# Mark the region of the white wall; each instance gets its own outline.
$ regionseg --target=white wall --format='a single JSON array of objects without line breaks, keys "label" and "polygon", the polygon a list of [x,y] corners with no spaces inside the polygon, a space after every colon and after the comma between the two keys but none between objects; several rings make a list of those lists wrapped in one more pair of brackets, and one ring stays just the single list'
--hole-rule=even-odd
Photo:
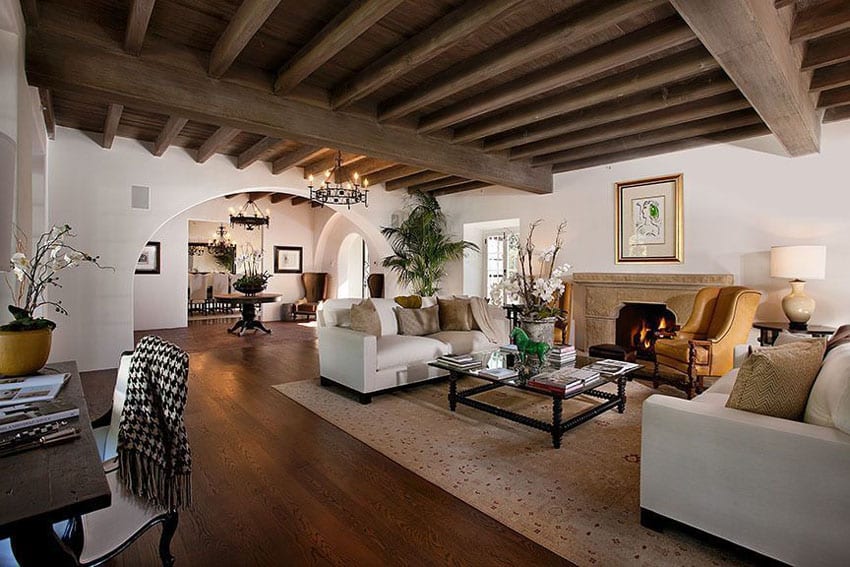
[{"label": "white wall", "polygon": [[[164,224],[149,240],[161,242],[161,274],[138,274],[134,276],[134,329],[147,330],[182,327],[187,326],[187,289],[189,225],[189,220],[208,220],[228,223],[228,207],[241,206],[246,200],[242,197],[230,200],[220,197],[197,205],[181,213]],[[288,201],[272,205],[266,198],[257,202],[262,210],[269,209],[271,214],[269,227],[263,230],[264,269],[273,274],[266,291],[282,294],[282,302],[291,302],[303,296],[303,286],[299,274],[274,274],[274,246],[303,246],[304,271],[313,271],[313,209],[306,205],[292,206]],[[263,319],[268,320],[280,320],[280,303],[263,305]],[[233,238],[240,244],[246,239],[242,236]],[[202,238],[209,239],[210,235],[205,233]]]},{"label": "white wall", "polygon": [[[561,218],[568,221],[566,244],[560,258],[580,272],[732,273],[735,281],[767,292],[757,316],[761,320],[785,320],[778,302],[788,291],[788,283],[768,276],[769,249],[773,245],[796,244],[825,244],[827,248],[827,280],[810,282],[806,289],[819,303],[811,323],[835,325],[850,322],[850,188],[848,182],[850,151],[850,121],[824,125],[821,154],[792,159],[733,145],[713,146],[556,175],[554,193],[538,197],[502,188],[447,196],[440,199],[458,233],[464,223],[521,216],[523,236],[529,222],[540,217],[546,221],[537,231],[536,242],[548,245]],[[614,238],[615,182],[683,172],[684,176],[685,259],[682,265],[615,265]],[[460,292],[463,284],[460,263],[455,263],[444,288],[448,292]],[[752,149],[765,145],[757,141],[745,144]]]}]

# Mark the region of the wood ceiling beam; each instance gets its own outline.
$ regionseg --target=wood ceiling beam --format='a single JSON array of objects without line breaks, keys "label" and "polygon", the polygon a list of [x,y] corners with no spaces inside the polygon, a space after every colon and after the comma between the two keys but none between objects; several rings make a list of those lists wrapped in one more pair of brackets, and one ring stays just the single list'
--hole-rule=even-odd
[{"label": "wood ceiling beam", "polygon": [[812,75],[810,86],[810,91],[817,92],[850,85],[850,61],[828,67],[816,69]]},{"label": "wood ceiling beam", "polygon": [[826,37],[821,39],[813,40],[807,43],[801,69],[806,71],[828,66],[846,61],[850,61],[850,31],[848,31]]},{"label": "wood ceiling beam", "polygon": [[398,119],[426,106],[548,54],[602,30],[609,29],[618,23],[666,2],[654,0],[609,0],[605,2],[584,2],[553,19],[530,29],[524,30],[460,64],[430,79],[424,84],[380,104],[378,111],[379,121]]},{"label": "wood ceiling beam", "polygon": [[306,203],[310,202],[309,198],[297,196],[293,196],[290,201],[291,205],[293,206],[297,206]]},{"label": "wood ceiling beam", "polygon": [[722,143],[728,143],[744,139],[771,134],[770,130],[763,123],[734,129],[719,133],[712,134],[632,149],[616,153],[596,156],[585,159],[557,165],[556,173],[562,173],[602,165],[606,165],[629,160],[658,155]]},{"label": "wood ceiling beam", "polygon": [[834,89],[827,90],[820,93],[817,104],[819,108],[830,108],[850,103],[850,87],[842,87]]},{"label": "wood ceiling beam", "polygon": [[753,110],[750,109],[668,127],[610,140],[548,155],[545,159],[535,158],[531,163],[549,167],[554,163],[553,169],[558,169],[565,163],[577,161],[597,156],[623,152],[643,147],[717,133],[732,129],[760,124],[761,120]]},{"label": "wood ceiling beam", "polygon": [[670,0],[674,6],[753,106],[790,155],[795,156],[818,152],[820,144],[820,116],[811,100],[804,76],[799,70],[797,55],[787,38],[787,27],[774,7],[762,0],[717,0],[708,3],[701,0]]},{"label": "wood ceiling beam", "polygon": [[393,180],[423,172],[426,169],[416,166],[400,165],[396,165],[371,175],[369,180],[371,185],[375,185],[381,183],[387,183]]},{"label": "wood ceiling beam", "polygon": [[125,33],[124,48],[130,55],[138,56],[141,52],[152,12],[156,0],[132,0]]},{"label": "wood ceiling beam", "polygon": [[345,82],[334,89],[331,98],[332,109],[338,109],[344,107],[371,94],[384,85],[438,56],[458,41],[465,39],[479,28],[520,3],[516,0],[493,0],[486,2],[470,0],[463,5],[448,14],[426,29],[389,52],[372,63]]},{"label": "wood ceiling beam", "polygon": [[429,193],[436,197],[454,194],[457,193],[480,189],[492,186],[492,184],[479,181],[468,181],[468,182],[447,187],[434,190]]},{"label": "wood ceiling beam", "polygon": [[850,4],[845,0],[828,0],[819,4],[814,4],[797,12],[794,16],[790,37],[792,43],[797,43],[818,38],[836,32],[850,29]]},{"label": "wood ceiling beam", "polygon": [[289,200],[295,196],[287,193],[272,193],[269,199],[272,204],[277,204]]},{"label": "wood ceiling beam", "polygon": [[103,130],[102,148],[111,149],[119,125],[121,116],[123,112],[123,105],[117,104],[109,104]]},{"label": "wood ceiling beam", "polygon": [[675,17],[646,27],[615,40],[585,51],[537,71],[517,78],[505,84],[436,111],[420,119],[418,133],[429,133],[510,105],[566,85],[616,68],[627,63],[691,42],[697,41],[692,31],[679,18]]},{"label": "wood ceiling beam", "polygon": [[240,133],[240,129],[225,126],[221,126],[201,145],[197,152],[196,161],[203,164],[206,161],[232,140]]},{"label": "wood ceiling beam", "polygon": [[[333,169],[336,164],[337,152],[333,150],[333,153],[321,159],[305,165],[303,171],[305,180],[311,175],[317,176],[322,175],[327,171]],[[354,163],[366,157],[361,154],[348,152],[342,152],[341,163],[343,167]]]},{"label": "wood ceiling beam", "polygon": [[365,158],[343,168],[343,178],[353,178],[355,171],[361,179],[367,178],[369,186],[373,185],[371,174],[382,170],[395,164],[393,162],[372,158]]},{"label": "wood ceiling beam", "polygon": [[775,0],[774,3],[774,7],[778,9],[784,8],[785,7],[794,5],[796,2],[796,0]]},{"label": "wood ceiling beam", "polygon": [[154,36],[149,39],[151,53],[142,58],[131,57],[114,49],[114,42],[105,31],[87,28],[88,37],[69,37],[65,28],[57,26],[47,30],[41,25],[38,31],[27,36],[27,75],[31,85],[52,88],[61,88],[103,98],[143,110],[162,114],[186,116],[190,119],[322,147],[336,147],[390,161],[405,163],[425,169],[439,169],[447,173],[537,193],[552,192],[552,177],[548,172],[525,163],[511,162],[500,156],[492,156],[474,148],[451,146],[443,140],[418,135],[409,129],[392,125],[380,125],[368,116],[351,113],[340,113],[286,97],[279,97],[268,91],[245,82],[212,79],[198,62],[197,52]]},{"label": "wood ceiling beam", "polygon": [[323,151],[323,148],[310,145],[305,145],[296,149],[283,154],[273,161],[272,166],[272,170],[273,174],[278,174],[300,163],[313,157]]},{"label": "wood ceiling beam", "polygon": [[562,161],[561,155],[579,147],[637,134],[679,124],[691,122],[750,108],[749,102],[738,93],[734,92],[723,95],[641,115],[601,126],[578,131],[548,140],[547,149],[529,154],[523,151],[524,157],[534,157],[533,163],[554,163]]},{"label": "wood ceiling beam", "polygon": [[834,107],[827,109],[824,115],[824,122],[831,122],[843,120],[850,119],[850,104]]},{"label": "wood ceiling beam", "polygon": [[260,159],[262,155],[284,142],[277,138],[269,137],[265,137],[238,155],[237,160],[237,168],[242,170]]},{"label": "wood ceiling beam", "polygon": [[388,181],[384,184],[387,191],[392,191],[440,179],[443,179],[450,176],[443,173],[434,171],[426,171],[415,174]]},{"label": "wood ceiling beam", "polygon": [[449,176],[429,182],[408,186],[408,192],[426,192],[468,182],[470,180],[466,178],[455,176]]},{"label": "wood ceiling beam", "polygon": [[511,108],[503,112],[456,129],[452,139],[452,143],[466,143],[583,108],[690,78],[717,67],[715,60],[700,47],[696,49],[647,64],[624,73],[611,76],[585,85],[561,94],[520,106]]},{"label": "wood ceiling beam", "polygon": [[210,53],[209,72],[210,76],[217,78],[223,76],[248,43],[259,30],[279,4],[281,0],[243,0],[241,4],[230,21]]},{"label": "wood ceiling beam", "polygon": [[284,65],[278,71],[274,86],[276,94],[287,94],[320,67],[354,41],[381,19],[398,6],[404,0],[360,0],[353,2],[349,2],[346,8],[341,11]]},{"label": "wood ceiling beam", "polygon": [[53,140],[55,139],[55,129],[56,125],[55,114],[50,90],[46,88],[39,88],[38,91],[43,118],[48,139]]},{"label": "wood ceiling beam", "polygon": [[157,138],[153,146],[152,153],[157,157],[162,156],[165,151],[174,141],[178,136],[188,121],[188,119],[177,116],[170,116]]},{"label": "wood ceiling beam", "polygon": [[667,85],[658,88],[641,92],[634,95],[598,104],[502,134],[486,138],[483,146],[486,151],[499,151],[511,149],[511,159],[521,159],[548,149],[549,141],[561,135],[627,118],[633,117],[663,109],[725,93],[738,91],[736,87],[722,72],[717,72],[671,86]]},{"label": "wood ceiling beam", "polygon": [[255,202],[268,196],[274,194],[271,192],[248,192],[247,194],[248,200]]}]

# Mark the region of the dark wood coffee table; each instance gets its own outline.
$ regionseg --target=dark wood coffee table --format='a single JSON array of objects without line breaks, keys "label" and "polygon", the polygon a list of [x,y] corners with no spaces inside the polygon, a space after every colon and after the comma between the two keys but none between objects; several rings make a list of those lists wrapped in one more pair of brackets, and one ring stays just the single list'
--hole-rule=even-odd
[{"label": "dark wood coffee table", "polygon": [[[439,361],[431,361],[428,365],[449,371],[449,389],[448,398],[450,410],[455,411],[458,403],[537,429],[550,433],[554,448],[560,448],[563,433],[615,407],[619,413],[624,413],[626,402],[625,388],[627,373],[611,377],[601,377],[600,381],[563,393],[559,393],[536,387],[523,382],[517,377],[506,380],[501,380],[479,375],[477,371],[483,368],[503,368],[507,366],[507,355],[498,352],[472,353],[483,362],[480,368],[468,370],[457,369]],[[552,420],[547,422],[478,400],[473,398],[482,393],[505,387],[512,388],[533,394],[550,398],[552,403]],[[582,395],[600,399],[602,402],[565,419],[563,415],[563,401]],[[458,381],[469,378],[482,381],[486,383],[463,390],[458,390]],[[599,360],[595,358],[579,356],[575,362],[575,367],[583,367]],[[613,382],[617,385],[616,393],[602,391],[597,388]],[[539,375],[557,370],[566,366],[556,366],[544,365]]]}]

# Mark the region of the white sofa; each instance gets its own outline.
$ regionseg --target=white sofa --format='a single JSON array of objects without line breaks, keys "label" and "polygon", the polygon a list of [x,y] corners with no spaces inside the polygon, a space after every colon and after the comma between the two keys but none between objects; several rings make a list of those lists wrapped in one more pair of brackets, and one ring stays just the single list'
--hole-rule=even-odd
[{"label": "white sofa", "polygon": [[501,335],[498,344],[491,343],[481,331],[443,331],[426,336],[399,335],[394,309],[397,305],[392,299],[372,299],[382,323],[381,336],[377,337],[350,329],[350,307],[362,299],[329,299],[321,305],[318,314],[318,332],[320,371],[322,384],[336,383],[357,392],[362,403],[370,403],[372,394],[442,376],[447,373],[426,364],[439,356],[447,353],[460,354],[491,349],[508,342],[509,323],[502,308],[489,306],[490,317],[496,324]]},{"label": "white sofa", "polygon": [[[701,395],[690,401],[662,395],[651,395],[643,405],[643,415],[640,496],[642,525],[657,529],[669,518],[774,559],[794,565],[817,566],[850,565],[850,436],[837,428],[771,417],[724,407],[739,372],[735,369],[721,378]],[[831,359],[831,369],[850,379],[850,344],[830,350],[822,368],[822,373]]]}]

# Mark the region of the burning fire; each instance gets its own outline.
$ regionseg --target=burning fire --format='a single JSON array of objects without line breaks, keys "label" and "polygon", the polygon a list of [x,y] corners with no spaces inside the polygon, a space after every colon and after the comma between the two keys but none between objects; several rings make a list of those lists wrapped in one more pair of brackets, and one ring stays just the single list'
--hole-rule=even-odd
[{"label": "burning fire", "polygon": [[641,323],[641,326],[635,335],[635,345],[638,347],[648,351],[652,349],[656,333],[666,330],[668,325],[667,318],[662,316],[656,328],[654,330],[644,319]]}]

